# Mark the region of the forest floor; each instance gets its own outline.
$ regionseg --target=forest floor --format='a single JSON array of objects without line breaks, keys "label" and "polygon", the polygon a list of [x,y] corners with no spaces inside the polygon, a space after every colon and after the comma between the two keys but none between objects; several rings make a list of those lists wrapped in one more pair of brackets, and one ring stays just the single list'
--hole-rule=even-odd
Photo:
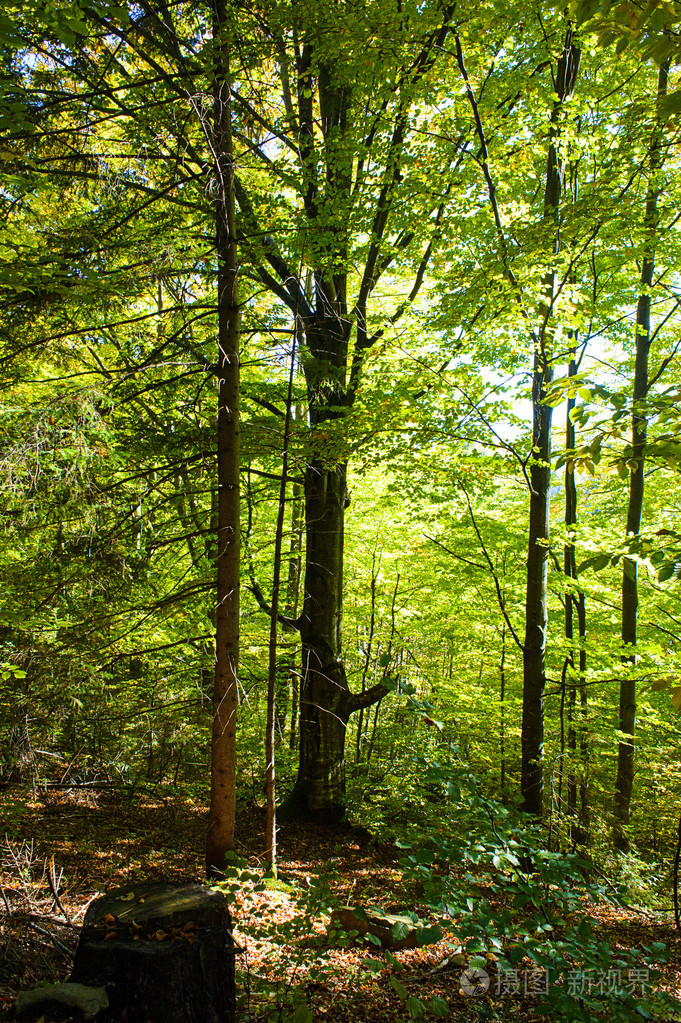
[{"label": "forest floor", "polygon": [[[336,900],[357,905],[379,905],[390,913],[417,908],[405,889],[399,863],[400,850],[389,844],[365,843],[361,829],[282,825],[279,832],[279,881],[262,890],[246,891],[235,911],[237,941],[245,950],[240,957],[240,989],[246,1004],[243,1020],[293,1020],[296,1005],[308,1005],[315,1021],[405,1023],[410,1017],[404,998],[413,995],[427,1005],[444,998],[450,1006],[439,1013],[458,1023],[479,1018],[471,1002],[485,1000],[488,1018],[543,1023],[532,994],[497,994],[492,984],[483,999],[470,999],[460,989],[465,960],[456,953],[457,935],[450,932],[437,944],[399,951],[374,962],[374,975],[366,970],[367,957],[382,955],[370,946],[330,947],[325,935],[324,917],[314,909],[315,878],[324,870]],[[42,982],[53,983],[68,978],[79,927],[89,902],[107,889],[142,880],[201,880],[206,806],[175,795],[136,794],[130,797],[113,790],[75,789],[34,792],[9,787],[0,793],[0,1023],[13,1019],[15,992]],[[665,941],[670,960],[663,965],[663,987],[676,998],[681,998],[681,935],[669,924],[633,913],[592,906],[584,908],[615,947],[632,948]],[[239,815],[239,853],[255,867],[264,849],[264,811],[250,806]],[[301,899],[311,907],[301,923]],[[287,923],[297,917],[293,930],[286,932]],[[59,906],[52,891],[56,884]]]}]

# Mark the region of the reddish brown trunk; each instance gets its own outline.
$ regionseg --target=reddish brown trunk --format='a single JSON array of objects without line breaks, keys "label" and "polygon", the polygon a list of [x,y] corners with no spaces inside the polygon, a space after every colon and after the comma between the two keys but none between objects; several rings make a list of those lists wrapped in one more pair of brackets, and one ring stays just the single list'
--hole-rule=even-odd
[{"label": "reddish brown trunk", "polygon": [[235,784],[236,762],[237,677],[239,657],[240,514],[239,457],[239,311],[237,285],[237,259],[229,66],[229,47],[224,0],[214,0],[215,74],[212,143],[215,174],[216,243],[218,267],[218,375],[217,458],[218,496],[216,650],[211,753],[211,796],[206,847],[206,869],[209,877],[220,876],[227,852],[233,848],[236,800]]}]

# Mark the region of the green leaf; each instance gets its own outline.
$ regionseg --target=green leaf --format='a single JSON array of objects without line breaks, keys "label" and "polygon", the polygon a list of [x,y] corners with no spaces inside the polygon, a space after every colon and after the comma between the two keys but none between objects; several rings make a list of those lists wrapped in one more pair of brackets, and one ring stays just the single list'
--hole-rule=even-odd
[{"label": "green leaf", "polygon": [[429,1009],[431,1013],[442,1018],[447,1017],[449,1013],[449,1004],[445,999],[438,997],[433,997],[429,1003]]},{"label": "green leaf", "polygon": [[406,1007],[413,1019],[419,1019],[423,1018],[424,1012],[424,1005],[422,1001],[414,996],[410,996],[406,1002]]},{"label": "green leaf", "polygon": [[405,987],[395,976],[391,975],[389,979],[389,984],[401,1000],[406,1002],[408,997],[408,993]]},{"label": "green leaf", "polygon": [[380,960],[370,958],[366,958],[361,961],[362,967],[374,974],[379,974],[385,966]]},{"label": "green leaf", "polygon": [[681,112],[681,90],[669,94],[662,102],[660,106],[660,113],[665,116]]},{"label": "green leaf", "polygon": [[424,927],[417,932],[417,939],[419,946],[430,944],[434,944],[438,942],[442,939],[443,933],[442,928],[436,924],[429,927]]},{"label": "green leaf", "polygon": [[402,968],[401,962],[397,958],[389,949],[386,949],[384,955],[385,953],[385,958],[390,967],[396,972],[401,972]]},{"label": "green leaf", "polygon": [[675,572],[675,562],[667,562],[659,569],[657,576],[657,581],[662,582],[666,581],[674,576]]}]

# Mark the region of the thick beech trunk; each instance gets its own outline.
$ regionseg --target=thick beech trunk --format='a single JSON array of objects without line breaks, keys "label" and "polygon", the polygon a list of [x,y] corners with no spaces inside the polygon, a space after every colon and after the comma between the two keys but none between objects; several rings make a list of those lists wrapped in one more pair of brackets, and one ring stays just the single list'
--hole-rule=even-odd
[{"label": "thick beech trunk", "polygon": [[[644,491],[645,448],[647,440],[647,420],[643,404],[647,398],[649,354],[651,345],[650,291],[653,283],[658,212],[659,187],[655,179],[662,160],[662,134],[659,116],[660,105],[667,92],[668,63],[659,68],[657,98],[658,120],[651,144],[644,225],[647,236],[646,249],[641,268],[640,289],[636,316],[632,427],[632,450],[626,527],[628,536],[636,536],[640,533]],[[613,844],[618,851],[626,852],[630,846],[625,827],[629,823],[634,775],[634,742],[628,739],[619,741],[614,800],[614,825]],[[632,651],[623,655],[624,664],[633,665],[636,660],[638,609],[638,588],[637,561],[625,557],[623,567],[622,590],[622,643]],[[633,738],[636,721],[636,688],[634,679],[624,679],[620,685],[619,710],[619,730]]]},{"label": "thick beech trunk", "polygon": [[305,368],[309,400],[312,456],[308,460],[304,483],[306,543],[303,606],[299,622],[302,652],[299,728],[299,768],[295,787],[281,809],[280,817],[307,819],[330,824],[340,821],[345,813],[345,737],[350,713],[376,703],[387,691],[379,684],[359,694],[350,693],[342,658],[343,569],[345,513],[349,501],[346,481],[347,467],[342,458],[317,458],[313,453],[320,448],[332,451],[334,422],[343,415],[346,344],[342,307],[337,318],[319,325],[319,321],[308,326],[306,333],[309,356]]},{"label": "thick beech trunk", "polygon": [[[530,499],[526,599],[526,625],[523,661],[523,714],[521,740],[521,786],[524,810],[541,819],[543,807],[544,692],[546,675],[547,579],[551,467],[551,442],[552,410],[546,403],[547,390],[552,378],[553,356],[549,323],[553,313],[554,273],[550,270],[545,279],[541,326],[535,337],[532,385],[533,423],[530,471]],[[544,208],[544,219],[553,225],[553,253],[557,254],[560,247],[558,219],[563,187],[564,165],[556,145],[561,107],[573,94],[580,62],[580,51],[574,47],[570,29],[566,35],[563,54],[558,64],[556,79],[557,98],[552,111],[551,140],[548,156]]]},{"label": "thick beech trunk", "polygon": [[340,464],[328,469],[321,461],[313,460],[307,467],[305,483],[306,529],[306,552],[303,608],[301,617],[302,679],[300,694],[299,740],[300,746],[299,772],[295,787],[284,808],[289,815],[307,817],[331,824],[342,818],[345,811],[345,771],[344,754],[346,725],[353,705],[342,661],[341,640],[344,531],[345,506],[347,498],[345,464]]},{"label": "thick beech trunk", "polygon": [[229,44],[224,0],[214,0],[215,77],[212,131],[209,135],[214,156],[216,237],[218,272],[218,382],[217,452],[218,504],[216,624],[216,658],[212,709],[211,796],[206,847],[206,868],[209,877],[220,876],[226,853],[233,848],[236,799],[236,723],[238,704],[237,676],[239,657],[240,537],[239,336],[239,310],[237,284],[238,259],[237,255],[229,67]]},{"label": "thick beech trunk", "polygon": [[[446,200],[438,204],[408,297],[387,316],[383,310],[380,326],[370,330],[368,305],[379,280],[416,239],[417,232],[403,225],[403,205],[394,206],[402,177],[401,163],[407,138],[412,90],[435,65],[451,27],[454,7],[444,7],[440,25],[426,34],[400,73],[394,101],[386,95],[381,115],[366,137],[356,134],[357,114],[366,107],[367,97],[352,77],[338,73],[338,67],[317,44],[318,30],[307,32],[304,17],[299,37],[293,39],[297,89],[288,78],[285,86],[287,114],[296,127],[302,201],[301,238],[305,239],[302,273],[289,266],[274,240],[262,230],[252,202],[244,187],[237,183],[239,201],[246,226],[254,238],[265,239],[258,272],[263,284],[290,308],[301,337],[301,362],[306,378],[310,432],[304,490],[306,546],[303,610],[296,624],[301,631],[300,756],[297,784],[279,814],[333,822],[345,815],[345,732],[350,713],[376,703],[387,691],[380,683],[355,696],[349,692],[342,660],[341,637],[344,527],[347,455],[337,423],[352,409],[367,353],[384,333],[389,323],[395,324],[418,294],[441,229]],[[350,260],[349,238],[357,238],[352,215],[359,200],[371,220],[360,232],[368,242],[362,267],[357,249]],[[353,302],[348,302],[348,277],[357,285]]]}]

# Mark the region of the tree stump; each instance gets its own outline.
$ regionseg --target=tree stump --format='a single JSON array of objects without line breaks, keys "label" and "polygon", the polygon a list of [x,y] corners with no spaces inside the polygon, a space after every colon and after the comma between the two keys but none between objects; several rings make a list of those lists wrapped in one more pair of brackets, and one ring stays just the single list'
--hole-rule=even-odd
[{"label": "tree stump", "polygon": [[231,930],[231,918],[225,896],[196,884],[139,883],[110,891],[94,901],[87,910],[70,980],[77,983],[106,987],[110,1003],[106,1018],[124,1023],[232,1023],[235,1019],[235,950]]}]

